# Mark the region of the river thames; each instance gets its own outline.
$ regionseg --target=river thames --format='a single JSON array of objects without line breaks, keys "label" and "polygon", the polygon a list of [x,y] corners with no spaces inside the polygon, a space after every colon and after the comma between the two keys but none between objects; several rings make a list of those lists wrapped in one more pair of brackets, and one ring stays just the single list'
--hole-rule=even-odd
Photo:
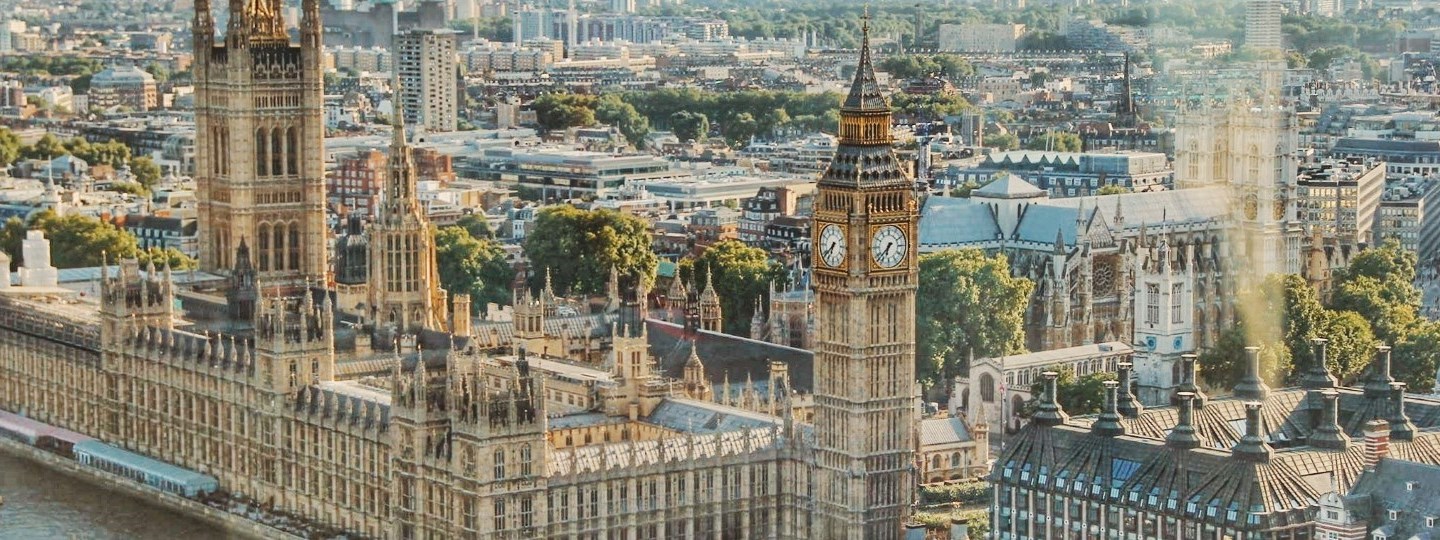
[{"label": "river thames", "polygon": [[232,536],[216,526],[141,501],[55,471],[0,450],[0,495],[4,500],[0,510],[0,540],[64,539],[228,538]]}]

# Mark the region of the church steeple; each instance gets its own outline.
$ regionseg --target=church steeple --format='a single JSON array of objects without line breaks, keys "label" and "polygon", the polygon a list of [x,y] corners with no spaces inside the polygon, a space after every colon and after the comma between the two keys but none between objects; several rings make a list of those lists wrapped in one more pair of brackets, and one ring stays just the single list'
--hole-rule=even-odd
[{"label": "church steeple", "polygon": [[440,288],[434,241],[429,224],[417,196],[415,171],[402,114],[395,114],[384,195],[377,218],[368,231],[368,244],[371,250],[367,288],[370,296],[371,317],[376,323],[393,325],[402,332],[414,332],[420,329],[441,330],[446,328],[444,310],[447,303],[446,292]]}]

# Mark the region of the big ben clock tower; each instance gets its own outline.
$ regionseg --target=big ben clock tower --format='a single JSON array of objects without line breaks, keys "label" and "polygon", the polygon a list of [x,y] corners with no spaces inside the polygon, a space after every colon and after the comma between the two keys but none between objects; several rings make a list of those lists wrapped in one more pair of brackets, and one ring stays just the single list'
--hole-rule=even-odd
[{"label": "big ben clock tower", "polygon": [[870,56],[867,15],[859,63],[854,80],[841,109],[838,146],[832,162],[820,180],[815,213],[814,272],[817,312],[815,371],[817,454],[817,508],[820,539],[897,539],[910,508],[914,485],[913,452],[915,365],[915,297],[918,280],[916,242],[918,211],[913,185],[892,151],[891,110],[877,83]]}]

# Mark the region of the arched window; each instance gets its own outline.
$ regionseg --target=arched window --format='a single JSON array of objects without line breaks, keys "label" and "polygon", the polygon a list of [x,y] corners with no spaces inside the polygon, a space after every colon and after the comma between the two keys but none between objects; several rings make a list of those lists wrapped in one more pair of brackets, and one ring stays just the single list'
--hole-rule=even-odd
[{"label": "arched window", "polygon": [[257,234],[258,244],[257,248],[258,258],[258,266],[260,271],[269,271],[269,265],[270,241],[271,237],[269,224],[261,224],[257,230]]},{"label": "arched window", "polygon": [[950,457],[950,467],[959,467],[961,464],[961,454],[958,452],[953,452]]},{"label": "arched window", "polygon": [[983,402],[990,403],[995,401],[995,380],[990,374],[986,373],[981,375],[980,379],[980,384],[981,398]]},{"label": "arched window", "polygon": [[287,174],[298,174],[298,156],[299,152],[296,128],[292,126],[287,129],[286,134],[286,166]]},{"label": "arched window", "polygon": [[520,472],[521,476],[527,477],[532,475],[532,460],[530,445],[526,444],[521,446],[520,453],[520,464],[521,468]]},{"label": "arched window", "polygon": [[268,141],[267,132],[266,128],[257,128],[255,135],[255,155],[257,166],[257,175],[264,176],[270,174],[268,166],[269,162],[268,155],[270,148]]},{"label": "arched window", "polygon": [[289,266],[290,270],[299,270],[300,264],[300,240],[299,227],[297,222],[291,222],[289,226],[289,242],[288,246]]},{"label": "arched window", "polygon": [[505,477],[505,455],[503,450],[496,449],[494,453],[494,476],[496,480],[503,480]]},{"label": "arched window", "polygon": [[272,128],[270,135],[271,152],[269,156],[271,165],[270,170],[272,175],[280,175],[284,174],[283,161],[285,153],[284,144],[284,134],[282,128]]},{"label": "arched window", "polygon": [[285,235],[286,225],[282,223],[274,225],[273,236],[274,238],[272,248],[274,252],[274,270],[280,271],[285,269],[285,241],[286,237]]},{"label": "arched window", "polygon": [[931,470],[940,468],[940,455],[932,455],[930,462],[930,466]]}]

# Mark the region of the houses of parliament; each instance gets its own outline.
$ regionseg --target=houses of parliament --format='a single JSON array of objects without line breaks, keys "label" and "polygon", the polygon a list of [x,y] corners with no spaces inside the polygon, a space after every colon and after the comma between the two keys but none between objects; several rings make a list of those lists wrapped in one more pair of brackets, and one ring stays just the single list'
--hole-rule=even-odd
[{"label": "houses of parliament", "polygon": [[[395,127],[384,202],[372,223],[351,230],[333,261],[323,202],[321,31],[319,0],[303,0],[298,43],[290,36],[276,0],[232,0],[223,39],[218,39],[208,0],[196,0],[194,19],[200,270],[174,273],[128,260],[111,261],[89,287],[58,287],[41,239],[28,241],[21,284],[0,283],[0,407],[150,457],[216,477],[226,497],[352,536],[376,538],[783,538],[898,539],[911,509],[914,483],[914,323],[919,212],[912,186],[891,150],[890,109],[876,82],[867,41],[841,114],[839,151],[820,183],[816,212],[816,343],[812,367],[772,362],[764,391],[748,384],[745,397],[717,396],[716,375],[697,351],[703,311],[692,301],[680,326],[647,317],[649,292],[640,276],[612,274],[605,308],[576,316],[552,290],[515,287],[514,321],[474,321],[467,295],[448,295],[438,286],[433,239],[418,202],[404,126]],[[669,377],[656,364],[655,333],[674,332],[682,365]],[[813,397],[813,416],[798,417],[788,400],[804,378]],[[337,301],[331,265],[365,277]]]}]

